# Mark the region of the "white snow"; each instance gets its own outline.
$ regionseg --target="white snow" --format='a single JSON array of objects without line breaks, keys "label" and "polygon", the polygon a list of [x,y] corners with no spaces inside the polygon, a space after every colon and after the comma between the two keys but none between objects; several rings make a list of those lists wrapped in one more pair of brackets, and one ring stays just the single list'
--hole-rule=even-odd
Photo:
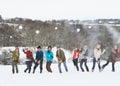
[{"label": "white snow", "polygon": [[[78,73],[75,69],[72,63],[67,63],[67,64],[69,71],[70,72],[66,72],[65,73],[64,68],[62,64],[62,69],[63,73],[61,75],[58,71],[58,69],[57,64],[52,64],[52,67],[53,73],[48,73],[45,68],[45,64],[44,62],[43,72],[41,75],[39,72],[39,68],[37,68],[35,74],[29,73],[31,74],[25,73],[23,72],[26,67],[25,65],[19,65],[19,73],[17,74],[12,74],[11,70],[11,66],[8,66],[0,65],[0,86],[119,86],[120,82],[119,83],[120,77],[120,62],[117,62],[116,65],[116,72],[111,72],[111,64],[108,65],[103,72],[99,72],[98,70],[98,66],[96,64],[96,68],[94,72],[81,72],[81,69]],[[88,64],[90,70],[92,66],[92,63],[90,62]],[[102,62],[103,65],[106,62]]]},{"label": "white snow", "polygon": [[80,32],[81,29],[79,28],[77,28],[77,32]]},{"label": "white snow", "polygon": [[[0,65],[0,86],[76,86],[106,86],[118,86],[120,82],[119,83],[120,77],[120,62],[118,62],[115,64],[116,72],[111,72],[111,63],[106,67],[104,71],[100,72],[99,73],[97,64],[94,72],[91,72],[92,64],[92,62],[88,62],[88,66],[90,70],[90,72],[81,72],[81,70],[80,69],[79,73],[73,65],[73,63],[68,63],[67,61],[67,65],[69,70],[68,72],[65,72],[63,65],[61,65],[62,69],[62,74],[59,73],[58,69],[58,65],[56,63],[52,64],[51,69],[52,67],[53,73],[48,73],[46,70],[46,65],[44,62],[43,72],[41,75],[39,72],[39,66],[36,70],[36,73],[34,74],[33,75],[31,70],[31,72],[30,74],[26,73],[23,72],[26,67],[26,65],[19,65],[19,73],[17,74],[12,74],[11,67],[11,65],[3,66],[5,65]],[[72,55],[70,51],[63,49],[65,53],[67,60],[70,58],[71,58]],[[0,53],[1,53],[5,50],[7,50],[8,52],[9,49],[14,50],[14,47],[3,47],[2,49],[1,47]],[[25,55],[22,51],[23,47],[20,47],[20,54],[21,59],[25,58]],[[54,55],[55,57],[56,50],[56,48],[53,48],[53,51]],[[105,63],[105,61],[103,61],[102,60],[101,65]],[[56,60],[56,59],[54,56],[54,60]],[[33,64],[32,69],[33,71],[33,66],[34,66]]]}]

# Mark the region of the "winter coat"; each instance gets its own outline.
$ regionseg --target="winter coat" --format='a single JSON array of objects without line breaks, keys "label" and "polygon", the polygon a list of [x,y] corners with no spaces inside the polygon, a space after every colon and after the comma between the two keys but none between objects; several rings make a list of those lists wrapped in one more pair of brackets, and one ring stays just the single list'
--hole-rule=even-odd
[{"label": "winter coat", "polygon": [[33,55],[31,51],[23,51],[26,55],[26,57],[27,61],[31,61],[33,57]]},{"label": "winter coat", "polygon": [[84,49],[84,47],[81,51],[82,59],[87,59],[88,53],[88,49]]},{"label": "winter coat", "polygon": [[18,61],[19,63],[19,54],[20,56],[19,52],[14,51],[10,51],[12,52],[12,61]]},{"label": "winter coat", "polygon": [[120,61],[119,49],[118,51],[115,51],[113,48],[109,56],[108,61],[113,62]]},{"label": "winter coat", "polygon": [[63,51],[64,50],[59,49],[61,50],[57,50],[56,52],[56,56],[59,62],[63,62],[66,61],[65,55]]},{"label": "winter coat", "polygon": [[77,52],[77,50],[74,50],[73,53],[73,60],[77,59],[77,57],[78,59],[80,55],[80,51]]},{"label": "winter coat", "polygon": [[51,51],[46,51],[45,53],[46,57],[46,61],[49,62],[53,60],[53,52]]},{"label": "winter coat", "polygon": [[43,61],[43,51],[37,51],[36,54],[36,59],[34,60],[40,61],[38,60]]},{"label": "winter coat", "polygon": [[102,53],[100,48],[99,51],[96,47],[94,50],[94,57],[97,61],[100,57]]}]

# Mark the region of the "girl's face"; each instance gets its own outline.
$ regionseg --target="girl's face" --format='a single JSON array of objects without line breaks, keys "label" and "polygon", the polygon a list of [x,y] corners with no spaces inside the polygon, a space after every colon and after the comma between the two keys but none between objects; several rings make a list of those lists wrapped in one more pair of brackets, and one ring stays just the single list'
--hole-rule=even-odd
[{"label": "girl's face", "polygon": [[19,49],[17,48],[14,50],[17,52],[19,52]]},{"label": "girl's face", "polygon": [[79,48],[76,48],[76,52],[78,49]]},{"label": "girl's face", "polygon": [[100,49],[101,45],[97,45],[97,49]]},{"label": "girl's face", "polygon": [[51,51],[51,48],[49,46],[48,51]]},{"label": "girl's face", "polygon": [[33,49],[32,48],[29,49],[32,53]]},{"label": "girl's face", "polygon": [[117,44],[116,46],[115,44],[114,49],[118,49]]},{"label": "girl's face", "polygon": [[85,45],[84,48],[87,49],[87,45]]}]

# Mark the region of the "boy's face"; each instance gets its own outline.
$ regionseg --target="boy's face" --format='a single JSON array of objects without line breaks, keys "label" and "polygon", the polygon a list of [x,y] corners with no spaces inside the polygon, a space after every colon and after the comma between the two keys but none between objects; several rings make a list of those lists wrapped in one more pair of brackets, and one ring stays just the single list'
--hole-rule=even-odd
[{"label": "boy's face", "polygon": [[40,48],[37,48],[38,51],[40,51]]}]

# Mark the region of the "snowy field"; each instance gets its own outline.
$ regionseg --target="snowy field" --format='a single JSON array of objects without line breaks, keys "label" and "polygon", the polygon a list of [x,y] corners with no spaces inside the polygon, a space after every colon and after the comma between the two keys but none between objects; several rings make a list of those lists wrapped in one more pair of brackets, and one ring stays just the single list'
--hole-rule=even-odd
[{"label": "snowy field", "polygon": [[[116,72],[111,72],[111,63],[107,66],[103,72],[99,72],[98,69],[98,68],[97,64],[94,72],[80,72],[82,71],[77,72],[72,63],[67,63],[67,64],[69,71],[70,72],[65,72],[62,64],[62,74],[59,73],[58,70],[57,64],[52,64],[52,67],[53,73],[48,73],[45,68],[45,64],[44,62],[43,72],[41,75],[39,72],[39,68],[36,69],[36,73],[35,74],[29,73],[31,74],[25,73],[23,72],[26,67],[25,65],[19,65],[19,73],[17,74],[12,74],[11,70],[11,66],[8,66],[0,65],[0,86],[120,86],[120,62],[117,62],[115,66],[116,66]],[[90,71],[92,67],[92,63],[90,61],[88,64]],[[102,62],[103,65],[106,62]]]}]

